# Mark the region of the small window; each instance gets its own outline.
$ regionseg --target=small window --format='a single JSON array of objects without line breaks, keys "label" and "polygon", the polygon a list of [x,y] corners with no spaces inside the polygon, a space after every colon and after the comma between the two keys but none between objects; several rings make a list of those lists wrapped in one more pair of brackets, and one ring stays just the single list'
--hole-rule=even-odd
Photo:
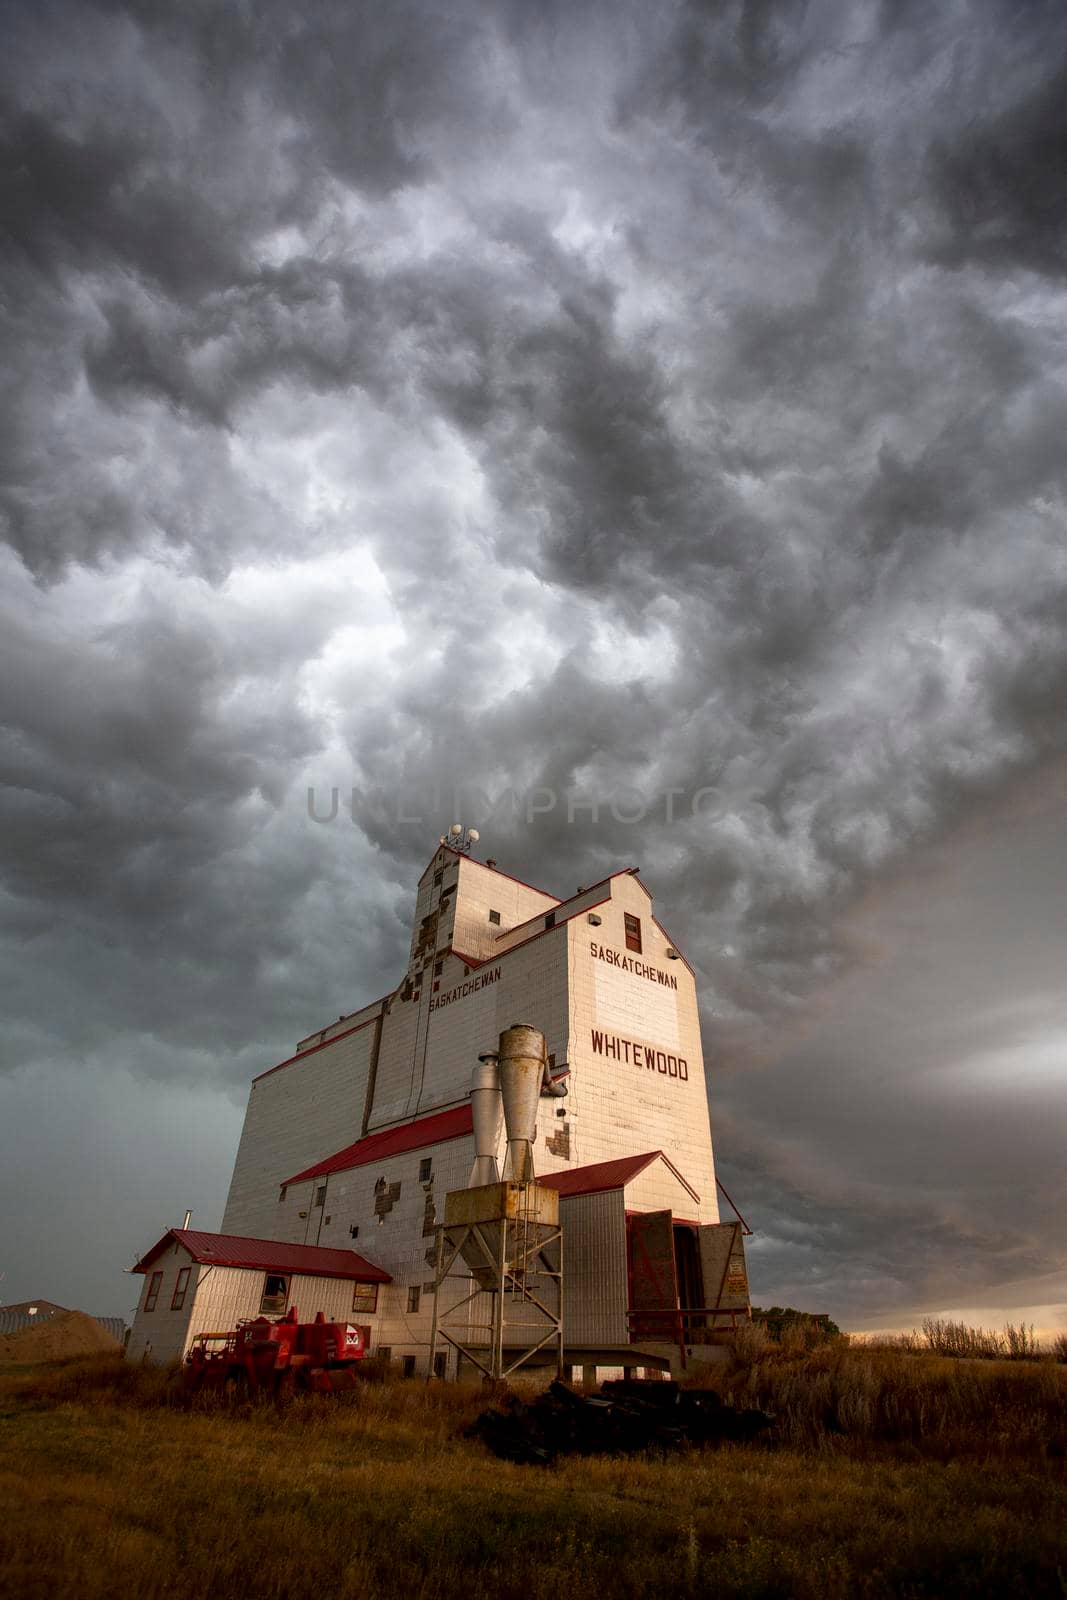
[{"label": "small window", "polygon": [[435,1352],[433,1366],[434,1376],[438,1378],[445,1378],[447,1375],[447,1352],[443,1351]]},{"label": "small window", "polygon": [[354,1284],[352,1311],[357,1312],[373,1313],[377,1311],[378,1287],[376,1283],[358,1283]]},{"label": "small window", "polygon": [[285,1275],[266,1274],[260,1309],[260,1314],[281,1314],[285,1312],[288,1295],[288,1279]]},{"label": "small window", "polygon": [[411,1378],[415,1376],[416,1364],[416,1359],[414,1355],[408,1355],[403,1358],[403,1376],[406,1378]]},{"label": "small window", "polygon": [[151,1312],[155,1310],[159,1295],[163,1277],[162,1271],[151,1274],[150,1281],[144,1307],[145,1312]]},{"label": "small window", "polygon": [[630,913],[624,913],[625,944],[627,949],[638,953],[642,952],[641,920]]},{"label": "small window", "polygon": [[171,1310],[183,1310],[191,1270],[188,1266],[179,1270],[171,1303]]},{"label": "small window", "polygon": [[443,868],[436,871],[433,878],[433,887],[436,888],[440,887],[443,879]]},{"label": "small window", "polygon": [[546,929],[552,928],[555,924],[555,912],[549,912],[544,919],[544,925]]},{"label": "small window", "polygon": [[390,1346],[380,1346],[376,1352],[379,1359],[383,1362],[388,1363],[391,1359],[392,1352]]},{"label": "small window", "polygon": [[501,914],[499,910],[490,909],[488,913],[488,920],[490,924],[496,925],[500,925],[501,921]]},{"label": "small window", "polygon": [[417,1313],[419,1310],[421,1295],[421,1291],[419,1286],[412,1286],[408,1289],[407,1304],[407,1309],[409,1313]]},{"label": "small window", "polygon": [[324,1206],[326,1197],[327,1189],[326,1185],[317,1186],[315,1198],[315,1206],[320,1207]]},{"label": "small window", "polygon": [[432,1177],[432,1158],[424,1158],[420,1160],[419,1173],[419,1179],[420,1183],[425,1183],[430,1181]]},{"label": "small window", "polygon": [[434,965],[434,977],[440,977],[443,970],[443,960],[437,960]]}]

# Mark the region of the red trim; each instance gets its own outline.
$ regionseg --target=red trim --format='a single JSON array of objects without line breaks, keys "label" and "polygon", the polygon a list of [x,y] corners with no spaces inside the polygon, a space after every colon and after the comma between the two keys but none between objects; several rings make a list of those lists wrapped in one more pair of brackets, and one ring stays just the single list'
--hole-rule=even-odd
[{"label": "red trim", "polygon": [[346,1014],[318,1029],[313,1029],[298,1042],[298,1050],[317,1034],[327,1031],[341,1021],[350,1020],[355,1017],[361,1017],[368,1010],[386,1005],[397,993],[395,989],[367,1004],[356,1008],[352,1013]]},{"label": "red trim", "polygon": [[537,1182],[543,1186],[555,1189],[562,1197],[575,1196],[622,1188],[653,1163],[661,1152],[650,1152],[632,1156],[615,1158],[562,1172],[537,1177]]},{"label": "red trim", "polygon": [[[560,921],[559,917],[552,926],[563,926],[585,913],[610,902],[611,896],[605,896],[599,900],[591,902],[568,913]],[[549,913],[542,913],[535,917],[527,919],[510,930],[496,936],[497,940],[510,937],[516,932],[531,923],[539,920]],[[511,951],[501,951],[488,958],[490,960],[496,960],[498,955],[509,953]],[[569,902],[560,902],[560,906],[565,906]],[[521,939],[520,944],[528,941]]]},{"label": "red trim", "polygon": [[[335,1035],[319,1044],[298,1052],[255,1077],[252,1081],[257,1082],[277,1071],[297,1061],[301,1061],[323,1049],[376,1023],[379,1017],[375,1015],[366,1021]],[[385,996],[381,1002],[374,1002],[383,1005],[390,996]]]},{"label": "red trim", "polygon": [[175,1228],[169,1230],[131,1269],[145,1274],[158,1253],[175,1241],[198,1263],[212,1266],[246,1268],[284,1276],[297,1275],[379,1282],[392,1282],[389,1274],[353,1251],[335,1248],[292,1244],[252,1237],[218,1234]]},{"label": "red trim", "polygon": [[[477,968],[487,964],[491,960],[496,960],[497,956],[482,958],[477,958],[462,953],[453,949],[449,952],[459,961],[471,968]],[[503,952],[504,955],[510,952]]]},{"label": "red trim", "polygon": [[716,1185],[731,1207],[742,1226],[744,1235],[751,1236],[753,1231],[725,1188],[720,1179],[716,1175]]},{"label": "red trim", "polygon": [[696,976],[694,970],[670,934],[653,915],[651,919],[655,926],[667,941],[669,946],[676,951],[678,957],[686,967],[695,981]]},{"label": "red trim", "polygon": [[[684,1218],[677,1216],[672,1212],[672,1220],[676,1225],[694,1228],[698,1228],[708,1225],[700,1223],[697,1219]],[[647,1215],[648,1213],[627,1207],[624,1214],[627,1219],[633,1217]]]},{"label": "red trim", "polygon": [[638,1155],[616,1158],[563,1172],[538,1177],[537,1182],[544,1186],[556,1189],[562,1197],[576,1196],[624,1187],[656,1160],[662,1160],[690,1196],[699,1204],[700,1197],[661,1149]]},{"label": "red trim", "polygon": [[[559,901],[556,909],[569,905],[574,901],[585,895],[593,892],[604,884],[610,884],[615,878],[633,874],[634,870],[629,868],[615,871],[592,885],[586,887],[564,900]],[[611,896],[607,895],[598,900],[576,909],[568,915],[567,920],[574,916],[610,901]],[[507,937],[517,929],[536,919],[535,915],[496,936],[498,940]],[[643,884],[641,886],[649,896],[650,902],[652,897]]]},{"label": "red trim", "polygon": [[[505,950],[498,951],[486,958],[474,958],[454,952],[465,964],[475,967],[482,966],[505,959],[513,953],[524,948],[530,943],[566,928],[571,920],[596,906],[608,903],[606,898],[581,908],[551,926],[531,935]],[[518,928],[526,925],[519,923]]]},{"label": "red trim", "polygon": [[284,1181],[285,1187],[336,1172],[344,1171],[468,1135],[473,1132],[472,1111],[469,1101],[452,1108],[372,1133]]},{"label": "red trim", "polygon": [[[511,881],[532,892],[540,894],[546,898],[554,901],[557,905],[561,903],[559,899],[548,891],[519,879],[511,874],[504,872],[497,867],[490,867],[483,861],[478,860],[462,853],[453,851],[461,860],[465,860],[482,869]],[[446,850],[452,848],[445,846]]]},{"label": "red trim", "polygon": [[530,891],[541,895],[559,904],[560,900],[548,891],[519,879],[513,875],[502,871],[496,867],[490,867],[485,863],[447,844],[437,844],[430,861],[417,881],[420,887],[440,851],[445,851],[453,855],[460,861],[466,861],[482,869],[511,881]]}]

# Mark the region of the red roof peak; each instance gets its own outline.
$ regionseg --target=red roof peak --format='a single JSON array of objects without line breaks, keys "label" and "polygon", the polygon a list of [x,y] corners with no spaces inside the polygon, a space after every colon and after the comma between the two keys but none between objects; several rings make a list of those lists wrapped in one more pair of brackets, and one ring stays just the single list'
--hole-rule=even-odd
[{"label": "red roof peak", "polygon": [[601,1192],[624,1187],[656,1160],[662,1160],[696,1202],[700,1198],[662,1150],[656,1150],[640,1154],[616,1158],[565,1171],[537,1177],[537,1182],[543,1186],[556,1189],[562,1197]]},{"label": "red roof peak", "polygon": [[172,1228],[134,1265],[132,1271],[144,1273],[168,1242],[177,1241],[195,1261],[201,1264],[381,1283],[392,1282],[391,1275],[352,1250],[296,1244],[245,1236],[210,1233],[190,1229]]}]

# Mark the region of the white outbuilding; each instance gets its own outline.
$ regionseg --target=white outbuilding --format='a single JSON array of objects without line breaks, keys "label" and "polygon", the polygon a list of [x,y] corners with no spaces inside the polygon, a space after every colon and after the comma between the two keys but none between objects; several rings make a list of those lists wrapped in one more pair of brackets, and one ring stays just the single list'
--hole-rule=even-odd
[{"label": "white outbuilding", "polygon": [[199,1334],[224,1332],[263,1313],[277,1318],[296,1306],[302,1320],[311,1321],[320,1310],[330,1322],[353,1321],[363,1326],[369,1345],[376,1341],[379,1293],[390,1275],[350,1250],[294,1245],[269,1240],[175,1228],[169,1230],[131,1269],[145,1278],[127,1347],[128,1360],[181,1361]]}]

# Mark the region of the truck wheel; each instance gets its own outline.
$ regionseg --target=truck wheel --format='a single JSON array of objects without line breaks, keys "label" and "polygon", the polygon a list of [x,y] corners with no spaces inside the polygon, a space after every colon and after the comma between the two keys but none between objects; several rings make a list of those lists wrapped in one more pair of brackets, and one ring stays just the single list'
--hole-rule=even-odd
[{"label": "truck wheel", "polygon": [[247,1399],[249,1394],[248,1378],[245,1372],[239,1368],[228,1373],[223,1385],[223,1393],[228,1402],[235,1404]]}]

